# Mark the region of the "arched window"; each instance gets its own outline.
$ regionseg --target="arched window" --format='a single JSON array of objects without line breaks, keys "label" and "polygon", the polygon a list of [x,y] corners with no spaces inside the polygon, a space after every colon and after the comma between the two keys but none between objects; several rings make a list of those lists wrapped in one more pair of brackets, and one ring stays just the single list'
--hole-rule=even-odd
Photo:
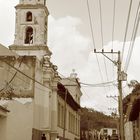
[{"label": "arched window", "polygon": [[25,44],[33,44],[33,28],[31,27],[27,27],[25,33]]},{"label": "arched window", "polygon": [[32,12],[27,12],[26,15],[26,21],[32,21]]}]

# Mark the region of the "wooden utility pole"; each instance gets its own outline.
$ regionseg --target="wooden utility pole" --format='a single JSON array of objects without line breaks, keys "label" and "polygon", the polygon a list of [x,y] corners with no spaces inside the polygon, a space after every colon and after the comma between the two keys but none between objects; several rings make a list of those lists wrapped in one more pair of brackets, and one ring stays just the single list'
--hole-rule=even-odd
[{"label": "wooden utility pole", "polygon": [[[112,49],[111,52],[104,52],[104,50],[100,51],[102,52],[96,52],[98,51],[94,50],[94,53],[100,53],[104,55],[107,59],[114,63],[115,66],[117,66],[117,71],[118,79],[117,77],[118,85],[118,89],[119,95],[118,100],[119,98],[118,103],[119,113],[120,119],[119,124],[120,122],[120,140],[125,140],[124,133],[124,124],[123,111],[123,107],[122,92],[122,81],[126,81],[127,74],[126,74],[122,71],[121,70],[121,60],[120,51],[116,52],[112,52],[114,51]],[[118,54],[118,58],[117,62],[114,61],[106,55],[104,54]]]},{"label": "wooden utility pole", "polygon": [[119,105],[120,119],[120,134],[121,140],[124,140],[124,121],[123,110],[123,106],[122,91],[122,82],[124,79],[123,72],[122,74],[121,67],[121,63],[120,50],[118,53],[118,84],[119,98]]}]

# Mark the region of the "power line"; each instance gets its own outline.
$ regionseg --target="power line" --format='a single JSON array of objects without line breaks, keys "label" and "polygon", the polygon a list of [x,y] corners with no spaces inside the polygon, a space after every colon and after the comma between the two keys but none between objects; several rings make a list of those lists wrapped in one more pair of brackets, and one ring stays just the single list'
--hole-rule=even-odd
[{"label": "power line", "polygon": [[125,64],[124,71],[127,72],[129,65],[132,53],[134,46],[134,44],[137,32],[139,23],[139,16],[140,12],[139,14],[140,5],[140,1],[137,8],[137,10],[136,15],[134,23],[133,30],[130,43],[128,53]]},{"label": "power line", "polygon": [[99,88],[104,87],[102,88],[107,87],[114,87],[113,82],[112,84],[104,85],[99,85],[95,86],[94,84],[94,86],[90,85],[83,85],[80,87],[87,88]]},{"label": "power line", "polygon": [[[116,5],[116,0],[112,1],[114,2],[113,7],[113,17],[112,30],[112,49],[113,51],[114,44],[113,43],[114,39],[114,35],[115,25],[115,17],[116,13],[115,15]],[[113,77],[114,80],[115,71],[114,73],[114,64],[112,63]],[[112,61],[114,59],[113,56],[113,52],[112,55]]]},{"label": "power line", "polygon": [[[87,0],[87,6],[89,19],[91,31],[92,37],[92,41],[94,49],[96,49],[94,36],[93,31],[92,21],[91,16],[89,5],[89,1]],[[98,58],[97,54],[95,54],[97,62],[97,64],[98,66],[101,79],[103,82],[103,77],[101,69]]]},{"label": "power line", "polygon": [[82,90],[89,100],[90,99],[91,99],[88,94],[87,94],[83,88],[82,89]]},{"label": "power line", "polygon": [[[116,0],[114,0],[113,3],[113,13],[112,26],[112,50],[114,50],[114,41],[115,27],[115,23],[116,9]],[[112,72],[113,70],[112,75],[114,81],[115,78],[115,66],[113,62],[112,64]],[[112,60],[114,60],[114,56],[112,52]],[[115,87],[113,85],[113,87],[115,91]]]},{"label": "power line", "polygon": [[[17,78],[24,82],[26,85],[27,85],[31,84],[27,81],[26,81],[19,76],[17,75],[14,77]],[[46,90],[42,90],[44,89],[37,87],[35,84],[35,88],[36,88],[44,92],[46,92]],[[14,74],[14,73],[8,70],[6,70],[12,74]],[[0,93],[2,93],[1,90]],[[0,97],[2,97],[1,94]],[[18,97],[17,94],[16,97]],[[26,97],[28,97],[27,95]],[[6,85],[7,85],[7,84],[6,83]],[[21,97],[21,96],[20,95],[20,97]],[[24,95],[24,97],[25,97],[25,96]]]},{"label": "power line", "polygon": [[116,0],[114,0],[113,9],[113,18],[112,31],[112,48],[113,50],[113,45],[114,37],[114,33],[115,21],[115,17],[116,13],[115,15],[116,5]]},{"label": "power line", "polygon": [[101,33],[101,39],[102,49],[104,45],[103,41],[104,43],[103,38],[103,31],[102,22],[103,24],[102,19],[102,13],[101,0],[99,0],[99,5],[100,9],[99,7],[100,11],[100,21]]},{"label": "power line", "polygon": [[108,84],[112,84],[117,81],[114,81],[116,80],[108,82],[93,84],[90,83],[86,83],[80,82],[80,84],[88,86],[96,87],[100,86],[98,87],[107,85],[111,86]]},{"label": "power line", "polygon": [[[58,72],[63,78],[67,78],[68,80],[73,82],[76,83],[78,83],[76,81],[69,78],[68,78],[60,73]],[[83,88],[82,87],[82,92],[84,92],[84,94],[88,97],[86,98],[90,99],[89,95],[87,94]]]},{"label": "power line", "polygon": [[[17,70],[9,81],[8,83],[7,81],[7,85],[9,85],[14,79],[17,74]],[[19,65],[19,69],[23,61],[24,57],[23,56]],[[0,92],[2,92],[5,88],[5,87],[1,89]]]},{"label": "power line", "polygon": [[123,46],[122,51],[122,57],[121,62],[123,59],[124,51],[126,40],[128,29],[129,22],[131,10],[132,4],[132,0],[130,0],[129,11],[128,12],[127,21],[126,25],[124,39],[123,44],[122,48]]},{"label": "power line", "polygon": [[[99,5],[100,9],[99,7],[100,11],[100,19],[101,33],[101,39],[102,45],[102,49],[104,49],[103,45],[104,46],[103,32],[103,30],[102,23],[103,25],[102,18],[102,11],[101,0],[99,0]],[[105,71],[107,79],[108,82],[109,80],[108,75],[106,61],[104,57],[103,60],[104,58]]]},{"label": "power line", "polygon": [[6,61],[2,59],[0,59],[0,61],[4,62],[8,65],[14,69],[18,72],[20,73],[26,77],[30,79],[34,82],[35,82],[44,87],[50,89],[49,87],[45,86],[40,82],[33,78],[21,71],[17,68],[10,64]]},{"label": "power line", "polygon": [[[89,86],[96,87],[100,86],[98,87],[110,84],[112,84],[118,80],[113,80],[115,81],[110,81],[101,83],[97,83],[93,84],[89,83],[79,82],[80,85],[84,85]],[[66,78],[66,79],[75,83],[78,83],[76,81],[70,78],[68,78],[60,73],[58,72],[62,77]]]},{"label": "power line", "polygon": [[94,49],[96,49],[95,45],[95,41],[94,36],[92,23],[90,10],[89,5],[89,1],[87,0],[87,6],[89,19],[90,28],[91,28],[92,41]]},{"label": "power line", "polygon": [[[24,82],[27,86],[28,85],[31,84],[27,81],[26,81],[19,76],[17,74],[15,78],[17,78]],[[35,85],[36,88],[41,90],[45,92],[47,91],[40,88]],[[9,73],[14,74],[12,72]]]}]

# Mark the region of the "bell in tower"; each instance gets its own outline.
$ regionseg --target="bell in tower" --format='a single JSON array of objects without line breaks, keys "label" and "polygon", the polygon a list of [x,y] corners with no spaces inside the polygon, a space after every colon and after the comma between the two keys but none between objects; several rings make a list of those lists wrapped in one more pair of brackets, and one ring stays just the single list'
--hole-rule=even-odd
[{"label": "bell in tower", "polygon": [[20,3],[15,7],[16,9],[16,24],[14,45],[18,46],[39,45],[46,45],[47,43],[47,25],[48,17],[49,13],[47,7],[45,6],[46,4],[46,0],[20,0]]}]

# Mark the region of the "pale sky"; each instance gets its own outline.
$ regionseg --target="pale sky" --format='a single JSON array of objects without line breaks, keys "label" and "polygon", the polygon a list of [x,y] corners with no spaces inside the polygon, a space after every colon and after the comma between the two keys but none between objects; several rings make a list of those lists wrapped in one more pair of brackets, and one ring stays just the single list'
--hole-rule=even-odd
[{"label": "pale sky", "polygon": [[[118,79],[116,78],[116,67],[113,71],[114,68],[109,60],[106,60],[107,70],[107,77],[106,74],[104,60],[102,55],[98,55],[100,66],[101,72],[103,76],[103,80],[101,77],[95,54],[92,51],[93,47],[91,35],[91,30],[89,24],[88,12],[87,5],[87,0],[47,0],[47,6],[50,12],[48,28],[48,46],[53,53],[52,58],[52,62],[58,66],[58,71],[65,76],[68,76],[72,71],[72,69],[75,69],[81,82],[85,83],[94,84],[102,83]],[[81,99],[81,106],[91,107],[104,112],[109,112],[108,108],[113,107],[117,107],[117,102],[114,100],[105,96],[110,95],[118,95],[115,83],[114,86],[106,87],[82,87],[83,95]],[[18,4],[19,0],[0,0],[0,43],[6,46],[13,44],[14,39],[15,15],[15,11],[14,6]],[[123,41],[129,4],[130,0],[116,0],[115,22],[114,27],[114,46],[113,44],[115,50],[122,50]],[[101,0],[102,8],[102,18],[103,24],[102,28],[103,34],[103,41],[105,50],[110,50],[112,47],[112,27],[113,23],[112,19],[113,15],[113,0]],[[99,4],[99,0],[89,0],[89,6],[90,8],[92,21],[94,38],[95,39],[96,49],[101,48],[101,30],[100,21]],[[139,56],[140,49],[139,48],[140,41],[139,34],[139,30],[131,59],[130,64],[128,71],[128,80],[135,79],[140,81],[140,77],[139,70],[140,69]],[[131,11],[129,28],[128,32],[127,41],[125,49],[125,56],[127,56],[130,37],[132,33],[132,29],[136,12],[136,9],[138,5],[138,0],[133,0],[132,11]],[[124,88],[124,96],[128,94],[128,89]],[[109,57],[113,58],[111,55]],[[125,88],[126,83],[124,83]]]}]

